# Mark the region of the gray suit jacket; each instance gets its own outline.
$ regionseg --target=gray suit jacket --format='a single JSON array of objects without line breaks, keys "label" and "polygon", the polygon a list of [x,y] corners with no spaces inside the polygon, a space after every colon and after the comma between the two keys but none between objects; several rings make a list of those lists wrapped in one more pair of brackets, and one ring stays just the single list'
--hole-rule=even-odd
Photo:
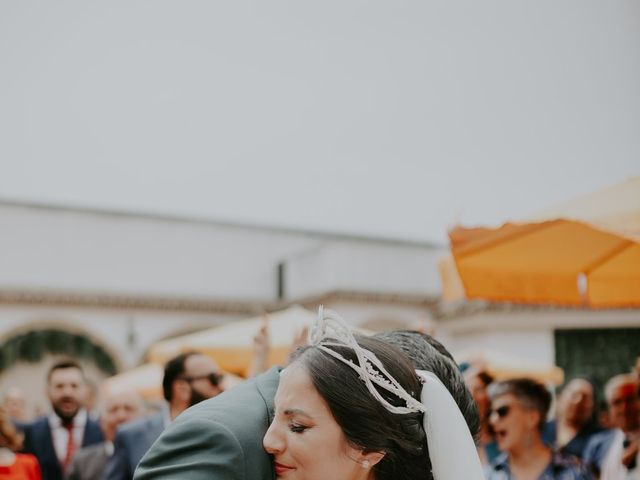
[{"label": "gray suit jacket", "polygon": [[122,425],[118,430],[114,442],[114,453],[108,460],[104,478],[106,480],[131,480],[136,467],[140,460],[163,431],[165,423],[166,411],[161,411],[141,419],[137,419]]},{"label": "gray suit jacket", "polygon": [[134,476],[135,480],[275,480],[271,457],[263,449],[262,440],[273,416],[273,401],[279,380],[279,369],[274,367],[266,373],[245,382],[224,393],[190,408],[182,414],[170,425],[140,462]]},{"label": "gray suit jacket", "polygon": [[70,465],[67,480],[97,480],[101,479],[109,457],[107,450],[107,442],[103,442],[98,444],[93,445],[83,448],[75,454]]}]

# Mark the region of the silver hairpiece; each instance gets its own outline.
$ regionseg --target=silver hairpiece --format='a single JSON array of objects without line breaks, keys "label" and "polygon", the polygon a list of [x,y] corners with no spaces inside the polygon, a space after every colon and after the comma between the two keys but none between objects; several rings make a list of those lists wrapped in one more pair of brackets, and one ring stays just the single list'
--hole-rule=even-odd
[{"label": "silver hairpiece", "polygon": [[[356,371],[365,384],[372,395],[389,411],[396,414],[405,414],[425,411],[424,405],[409,394],[386,370],[379,359],[370,351],[362,347],[358,344],[346,322],[335,312],[327,310],[320,306],[316,323],[310,332],[309,343],[317,347]],[[379,392],[374,384],[396,396],[405,402],[406,406],[395,406],[389,403]],[[352,361],[348,360],[331,348],[336,346],[351,348],[357,357],[357,364]]]}]

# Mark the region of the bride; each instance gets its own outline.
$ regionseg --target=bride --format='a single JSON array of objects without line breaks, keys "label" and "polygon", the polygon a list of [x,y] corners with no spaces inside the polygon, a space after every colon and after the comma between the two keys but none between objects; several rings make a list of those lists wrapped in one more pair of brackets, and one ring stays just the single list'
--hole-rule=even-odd
[{"label": "bride", "polygon": [[414,370],[408,359],[401,351],[375,338],[354,336],[337,314],[324,310],[311,336],[311,344],[298,350],[289,366],[282,372],[275,400],[275,416],[263,440],[264,449],[273,457],[277,477],[288,480],[431,480],[481,480],[483,476],[473,439],[461,413],[449,392],[433,373]]}]

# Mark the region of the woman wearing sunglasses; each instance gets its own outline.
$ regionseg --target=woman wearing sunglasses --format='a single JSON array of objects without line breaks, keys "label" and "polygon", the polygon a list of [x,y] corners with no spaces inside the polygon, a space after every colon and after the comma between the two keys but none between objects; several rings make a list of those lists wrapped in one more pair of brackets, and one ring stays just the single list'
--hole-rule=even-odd
[{"label": "woman wearing sunglasses", "polygon": [[555,451],[543,442],[541,433],[551,401],[551,395],[543,385],[530,379],[514,379],[495,383],[489,387],[489,395],[491,402],[491,411],[489,419],[499,447],[503,454],[495,460],[486,477],[490,480],[527,480],[532,479],[547,480],[551,479],[568,480],[585,480],[594,478],[576,457]]}]

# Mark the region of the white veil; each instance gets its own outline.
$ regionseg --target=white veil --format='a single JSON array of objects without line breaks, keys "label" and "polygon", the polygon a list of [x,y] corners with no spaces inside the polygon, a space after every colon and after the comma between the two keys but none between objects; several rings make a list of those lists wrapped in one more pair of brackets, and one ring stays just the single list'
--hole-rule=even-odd
[{"label": "white veil", "polygon": [[426,435],[434,480],[484,480],[484,475],[475,444],[466,422],[456,403],[450,393],[435,374],[426,371],[418,370],[417,374],[422,378],[424,382],[421,394],[421,401],[425,408],[423,423]]}]

